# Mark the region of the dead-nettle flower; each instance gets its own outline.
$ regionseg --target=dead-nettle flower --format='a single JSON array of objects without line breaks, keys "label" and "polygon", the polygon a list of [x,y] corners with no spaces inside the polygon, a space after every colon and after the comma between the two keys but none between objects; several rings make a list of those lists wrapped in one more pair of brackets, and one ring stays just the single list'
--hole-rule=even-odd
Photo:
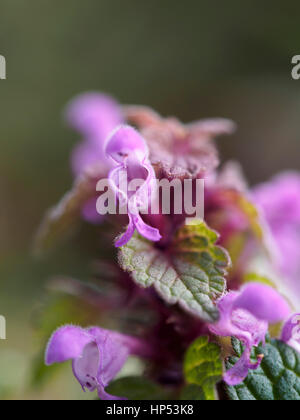
[{"label": "dead-nettle flower", "polygon": [[[159,241],[161,236],[158,230],[145,223],[140,215],[140,210],[144,208],[144,200],[145,194],[150,196],[151,181],[156,177],[152,166],[148,158],[148,148],[144,140],[136,130],[129,126],[120,126],[112,133],[107,142],[105,150],[107,155],[118,165],[110,171],[109,178],[111,186],[122,206],[127,204],[129,223],[127,230],[123,236],[116,241],[116,246],[119,247],[124,245],[129,241],[136,230],[143,236],[152,241]],[[125,172],[129,182],[133,180],[142,179],[143,181],[142,185],[134,192],[125,193],[121,188],[119,183],[121,171]]]},{"label": "dead-nettle flower", "polygon": [[144,340],[96,327],[85,329],[76,326],[68,325],[57,330],[50,339],[47,347],[45,359],[46,365],[50,365],[67,361],[72,360],[73,371],[74,375],[81,385],[84,391],[87,390],[91,392],[97,390],[100,398],[106,400],[116,400],[125,398],[113,396],[107,393],[105,389],[111,381],[119,372],[127,360],[129,355],[134,355],[147,358],[151,356],[148,345]]},{"label": "dead-nettle flower", "polygon": [[281,337],[282,341],[286,342],[286,343],[300,353],[300,313],[297,313],[292,316],[285,324],[283,328]]},{"label": "dead-nettle flower", "polygon": [[220,318],[218,322],[209,326],[210,331],[214,334],[221,336],[229,337],[233,336],[242,341],[245,346],[244,353],[235,365],[224,374],[224,381],[228,384],[233,386],[241,383],[247,376],[250,369],[254,370],[258,368],[262,360],[263,356],[259,357],[256,363],[252,363],[250,358],[252,347],[257,346],[264,341],[268,330],[268,323],[275,323],[285,319],[290,315],[290,309],[281,295],[271,287],[256,283],[247,284],[240,292],[230,292],[216,302],[220,313]]},{"label": "dead-nettle flower", "polygon": [[77,97],[67,106],[65,116],[68,124],[82,135],[82,140],[74,150],[71,158],[72,168],[75,176],[79,175],[88,167],[99,162],[108,169],[113,165],[106,156],[104,152],[104,147],[106,139],[111,132],[113,130],[124,121],[121,108],[117,102],[111,97],[103,94],[95,93],[87,93]]},{"label": "dead-nettle flower", "polygon": [[253,191],[253,197],[256,203],[262,210],[266,220],[271,230],[279,251],[279,257],[277,260],[277,267],[286,278],[291,288],[296,294],[300,303],[300,284],[299,280],[300,272],[300,250],[299,246],[300,236],[300,174],[296,172],[287,172],[279,175],[269,182],[257,186]]},{"label": "dead-nettle flower", "polygon": [[[121,109],[119,105],[111,96],[94,92],[80,95],[71,101],[69,105],[66,107],[65,118],[69,125],[81,134],[82,140],[74,149],[71,156],[71,164],[74,176],[77,178],[90,168],[97,166],[102,176],[106,177],[109,171],[112,166],[112,162],[108,159],[104,152],[104,148],[105,140],[114,128],[124,121]],[[93,197],[85,202],[82,208],[82,215],[85,220],[92,223],[98,223],[103,220],[96,211],[96,197]]]}]

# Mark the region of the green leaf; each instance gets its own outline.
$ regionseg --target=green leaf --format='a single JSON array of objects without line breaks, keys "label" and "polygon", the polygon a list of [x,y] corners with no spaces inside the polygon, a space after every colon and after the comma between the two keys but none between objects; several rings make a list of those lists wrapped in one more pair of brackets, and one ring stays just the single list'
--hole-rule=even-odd
[{"label": "green leaf", "polygon": [[157,248],[154,244],[136,234],[129,243],[121,248],[119,255],[120,266],[132,275],[133,280],[140,286],[145,288],[153,286],[163,299],[170,304],[178,304],[184,309],[198,316],[206,322],[213,322],[218,319],[219,314],[214,301],[223,294],[226,287],[225,276],[230,265],[230,258],[225,249],[215,245],[219,237],[217,233],[210,229],[204,222],[197,225],[186,225],[178,231],[167,253]]},{"label": "green leaf", "polygon": [[[200,337],[190,346],[186,354],[184,362],[184,372],[185,378],[188,384],[199,386],[199,394],[197,399],[215,400],[215,386],[222,378],[223,369],[221,357],[221,351],[218,345],[214,343],[209,343],[208,337]],[[191,393],[196,394],[197,389],[194,387],[184,391],[191,396]]]},{"label": "green leaf", "polygon": [[[300,400],[300,354],[296,351],[281,341],[274,339],[267,342],[265,346],[260,346],[253,350],[253,358],[260,354],[264,354],[264,358],[259,368],[254,371],[250,371],[247,377],[243,383],[235,387],[227,386],[228,396],[233,400]],[[233,346],[239,357],[242,353],[243,349],[241,345],[235,342]],[[236,357],[231,357],[226,365],[228,369],[233,366],[237,359]]]},{"label": "green leaf", "polygon": [[125,377],[114,381],[106,388],[106,392],[112,395],[128,398],[130,400],[161,400],[168,399],[166,392],[159,386],[143,377]]},{"label": "green leaf", "polygon": [[204,392],[202,388],[196,385],[189,385],[185,386],[181,393],[180,400],[195,400],[203,401],[207,400]]}]

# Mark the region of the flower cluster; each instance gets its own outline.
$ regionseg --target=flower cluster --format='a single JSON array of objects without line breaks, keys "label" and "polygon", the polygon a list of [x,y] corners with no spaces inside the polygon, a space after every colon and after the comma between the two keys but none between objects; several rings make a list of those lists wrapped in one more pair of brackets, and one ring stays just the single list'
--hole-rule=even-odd
[{"label": "flower cluster", "polygon": [[[220,135],[230,135],[235,129],[235,123],[224,119],[213,119],[184,124],[174,118],[164,118],[149,108],[136,106],[122,106],[107,95],[91,93],[76,98],[67,108],[66,117],[70,126],[78,131],[83,138],[72,154],[71,164],[74,176],[74,187],[48,215],[39,234],[39,244],[44,244],[51,233],[72,227],[75,219],[102,225],[103,246],[111,250],[111,261],[100,261],[109,268],[100,272],[101,278],[111,273],[110,287],[105,286],[102,294],[92,293],[98,314],[121,313],[118,324],[124,333],[96,327],[65,325],[53,333],[46,350],[46,365],[72,360],[74,375],[84,390],[97,391],[100,399],[123,399],[124,395],[113,396],[106,389],[117,377],[130,356],[137,356],[143,361],[147,378],[178,396],[187,381],[183,369],[183,362],[188,348],[197,337],[205,336],[223,348],[224,363],[234,349],[221,337],[234,337],[240,341],[244,349],[238,361],[228,371],[223,363],[223,383],[233,387],[244,383],[250,371],[256,371],[263,362],[264,353],[253,356],[253,349],[264,345],[266,338],[281,326],[282,332],[279,340],[296,351],[300,352],[299,315],[284,294],[287,290],[295,296],[294,303],[300,300],[300,173],[287,173],[251,190],[248,186],[238,165],[231,163],[219,170],[219,158],[214,138]],[[198,187],[197,180],[202,178],[205,183],[204,220],[194,220],[193,224],[186,225],[186,214],[177,214],[171,206],[170,214],[148,214],[147,210],[155,179],[191,181],[195,195]],[[128,223],[122,214],[100,216],[95,209],[99,194],[96,190],[97,181],[107,177],[114,198],[125,210]],[[268,276],[249,271],[258,256],[272,267]],[[87,303],[85,288],[70,280],[67,289]],[[122,188],[122,176],[130,181],[139,180],[137,188],[129,193]],[[119,265],[115,261],[115,252],[119,253]],[[277,274],[275,283],[273,278],[274,270]],[[277,328],[269,330],[273,323]]]}]

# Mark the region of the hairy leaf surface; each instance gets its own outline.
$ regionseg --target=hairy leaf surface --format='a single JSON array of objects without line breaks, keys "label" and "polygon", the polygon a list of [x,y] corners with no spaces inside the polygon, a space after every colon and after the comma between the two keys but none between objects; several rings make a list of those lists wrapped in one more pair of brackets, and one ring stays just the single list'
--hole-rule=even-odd
[{"label": "hairy leaf surface", "polygon": [[120,250],[119,259],[121,267],[130,273],[137,284],[145,288],[153,286],[163,299],[170,304],[178,304],[184,309],[198,316],[209,323],[217,320],[219,315],[214,301],[223,294],[226,287],[225,276],[230,263],[229,254],[222,248],[215,245],[219,235],[203,222],[197,225],[187,225],[179,229],[167,253],[157,248],[154,244],[137,235],[133,237],[131,241]]}]

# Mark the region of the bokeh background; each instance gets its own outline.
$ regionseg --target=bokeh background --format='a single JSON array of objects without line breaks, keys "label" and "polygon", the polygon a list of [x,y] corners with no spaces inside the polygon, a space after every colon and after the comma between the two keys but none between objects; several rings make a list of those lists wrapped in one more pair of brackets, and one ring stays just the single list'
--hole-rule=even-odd
[{"label": "bokeh background", "polygon": [[50,277],[58,273],[84,278],[88,275],[88,260],[101,252],[94,237],[83,228],[71,241],[43,258],[33,258],[31,252],[32,238],[45,210],[56,202],[70,186],[69,153],[79,137],[65,126],[62,119],[62,110],[71,97],[86,90],[97,90],[111,93],[123,103],[149,104],[165,115],[176,115],[184,121],[216,116],[233,118],[240,127],[234,136],[218,140],[223,159],[240,160],[251,185],[257,183],[284,169],[300,169],[299,151],[300,129],[300,83],[291,79],[291,57],[300,53],[300,4],[297,0],[284,2],[247,0],[242,1],[196,0],[0,0],[0,53],[7,59],[7,80],[0,82],[0,313],[7,318],[7,341],[0,341],[0,398],[30,399],[91,398],[81,392],[68,366],[50,380],[46,387],[38,383],[32,386],[31,366],[40,350],[41,342],[36,326],[45,297],[45,285]]}]

